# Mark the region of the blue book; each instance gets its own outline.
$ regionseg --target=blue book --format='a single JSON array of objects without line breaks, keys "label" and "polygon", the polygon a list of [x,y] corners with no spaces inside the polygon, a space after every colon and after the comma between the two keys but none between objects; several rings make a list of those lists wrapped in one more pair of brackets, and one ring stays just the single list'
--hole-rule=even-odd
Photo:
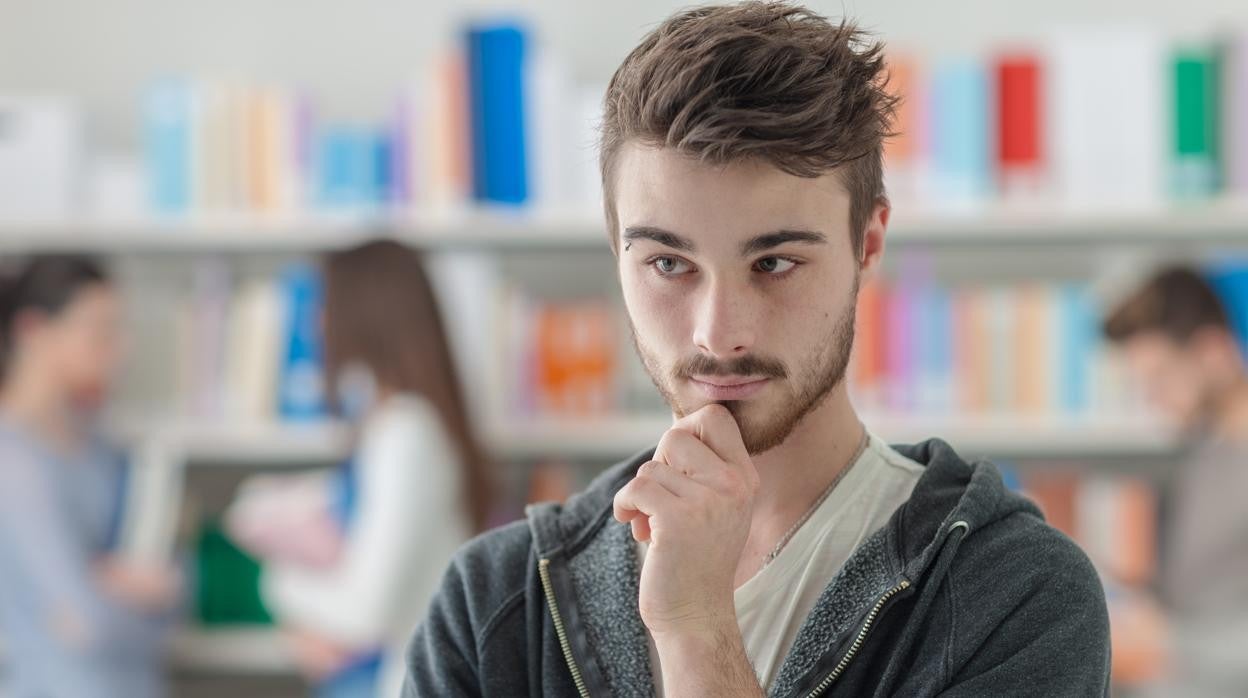
[{"label": "blue book", "polygon": [[1248,262],[1237,260],[1219,263],[1209,268],[1206,273],[1206,277],[1214,289],[1224,307],[1232,330],[1240,345],[1241,352],[1248,355]]},{"label": "blue book", "polygon": [[969,58],[942,62],[935,70],[931,94],[931,148],[937,194],[947,202],[954,204],[977,200],[987,195],[990,187],[991,165],[990,149],[992,134],[989,121],[988,84],[985,68]]},{"label": "blue book", "polygon": [[361,207],[368,202],[372,178],[370,141],[368,135],[357,129],[342,126],[328,127],[319,140],[317,156],[317,201],[323,208],[336,209]]},{"label": "blue book", "polygon": [[281,275],[281,285],[286,308],[284,349],[279,380],[279,413],[283,419],[295,421],[319,418],[325,415],[323,379],[322,345],[319,320],[323,303],[322,281],[319,272],[313,266],[298,264],[286,268]]},{"label": "blue book", "polygon": [[155,211],[162,213],[185,213],[190,209],[192,196],[191,149],[193,96],[191,87],[183,80],[170,79],[157,82],[146,93],[143,106],[143,136],[150,202]]},{"label": "blue book", "polygon": [[504,23],[469,27],[467,35],[468,90],[471,119],[471,134],[473,177],[473,196],[476,201],[509,204],[522,204],[528,199],[524,101],[524,66],[526,50],[525,31],[517,25]]},{"label": "blue book", "polygon": [[923,289],[919,322],[920,328],[917,338],[920,383],[922,392],[921,407],[929,410],[942,411],[952,408],[953,382],[953,321],[951,297],[948,290],[935,285]]},{"label": "blue book", "polygon": [[1058,406],[1060,410],[1069,413],[1079,413],[1090,407],[1090,385],[1092,378],[1091,364],[1098,341],[1098,330],[1090,299],[1084,288],[1075,284],[1064,284],[1058,290],[1059,339],[1058,344],[1059,387]]}]

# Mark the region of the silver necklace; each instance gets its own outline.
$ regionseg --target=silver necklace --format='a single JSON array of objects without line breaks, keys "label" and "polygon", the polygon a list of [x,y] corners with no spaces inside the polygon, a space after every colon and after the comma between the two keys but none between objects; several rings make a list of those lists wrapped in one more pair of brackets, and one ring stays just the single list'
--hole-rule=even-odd
[{"label": "silver necklace", "polygon": [[763,565],[764,567],[771,563],[778,555],[782,549],[792,537],[830,495],[839,483],[858,461],[867,448],[869,441],[869,436],[864,426],[862,438],[856,452],[841,471],[820,495],[813,504],[785,534],[765,559]]}]

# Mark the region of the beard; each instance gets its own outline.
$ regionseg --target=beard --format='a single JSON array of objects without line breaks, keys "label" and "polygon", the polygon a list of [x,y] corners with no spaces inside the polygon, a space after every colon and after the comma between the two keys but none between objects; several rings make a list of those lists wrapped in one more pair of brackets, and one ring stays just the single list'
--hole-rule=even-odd
[{"label": "beard", "polygon": [[736,420],[746,449],[751,456],[768,451],[784,442],[805,416],[814,411],[844,379],[849,363],[854,337],[857,295],[859,279],[857,273],[847,308],[809,354],[791,371],[778,359],[752,355],[721,362],[702,353],[682,360],[669,368],[664,366],[639,338],[630,316],[629,323],[634,347],[652,381],[678,419],[704,406],[681,402],[675,387],[693,376],[737,375],[769,378],[782,393],[775,398],[776,404],[765,413],[758,413],[762,407],[758,399],[714,401],[725,406]]}]

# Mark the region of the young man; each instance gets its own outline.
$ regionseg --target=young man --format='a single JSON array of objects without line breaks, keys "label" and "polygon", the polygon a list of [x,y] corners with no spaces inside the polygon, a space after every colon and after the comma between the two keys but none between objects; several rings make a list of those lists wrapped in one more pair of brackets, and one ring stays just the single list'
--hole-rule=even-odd
[{"label": "young man", "polygon": [[[1104,322],[1105,335],[1122,348],[1125,358],[1149,399],[1171,420],[1186,431],[1193,445],[1185,460],[1170,474],[1161,541],[1162,564],[1158,587],[1167,635],[1171,673],[1164,686],[1155,687],[1155,695],[1216,696],[1248,694],[1248,672],[1239,649],[1248,635],[1248,561],[1248,511],[1241,502],[1248,489],[1248,369],[1219,297],[1203,276],[1188,268],[1172,267],[1160,271],[1116,307]],[[1125,652],[1154,649],[1138,646],[1138,638],[1114,636]]]},{"label": "young man", "polygon": [[612,468],[566,504],[531,506],[527,519],[474,540],[459,553],[409,650],[408,695],[648,696],[875,695],[1103,695],[1108,675],[1107,616],[1099,580],[1081,550],[1044,524],[1035,507],[1006,490],[992,465],[965,463],[940,440],[894,450],[865,431],[847,397],[844,377],[852,343],[857,288],[880,264],[889,209],[882,187],[881,143],[888,133],[894,101],[884,90],[882,52],[849,24],[837,25],[792,4],[752,2],[686,11],[661,24],[625,59],[607,90],[601,159],[609,235],[638,353],[676,419],[657,445]]}]

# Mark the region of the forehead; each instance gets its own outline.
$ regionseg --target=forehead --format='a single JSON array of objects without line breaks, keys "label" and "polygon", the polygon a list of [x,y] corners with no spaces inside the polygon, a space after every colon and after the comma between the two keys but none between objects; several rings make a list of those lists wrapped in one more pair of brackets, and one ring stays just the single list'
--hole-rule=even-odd
[{"label": "forehead", "polygon": [[615,234],[630,226],[657,226],[691,237],[711,235],[716,239],[736,241],[770,230],[787,229],[817,230],[826,234],[830,241],[844,236],[831,234],[848,230],[849,197],[836,172],[831,172],[816,178],[797,177],[761,160],[744,160],[721,165],[703,163],[669,148],[658,148],[630,142],[621,148],[615,174],[615,203],[619,227]]}]

